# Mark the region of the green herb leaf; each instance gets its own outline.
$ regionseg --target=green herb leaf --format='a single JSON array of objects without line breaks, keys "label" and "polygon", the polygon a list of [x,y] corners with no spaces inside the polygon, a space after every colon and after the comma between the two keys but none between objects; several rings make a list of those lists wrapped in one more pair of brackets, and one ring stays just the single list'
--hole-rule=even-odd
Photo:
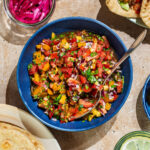
[{"label": "green herb leaf", "polygon": [[31,69],[33,65],[31,64],[28,65],[28,70],[30,70]]},{"label": "green herb leaf", "polygon": [[88,78],[91,74],[91,69],[89,67],[88,70],[86,70],[85,74]]},{"label": "green herb leaf", "polygon": [[85,89],[88,90],[89,88],[89,86],[87,85],[85,85]]},{"label": "green herb leaf", "polygon": [[117,85],[112,85],[111,88],[115,88],[116,86]]},{"label": "green herb leaf", "polygon": [[88,76],[88,80],[92,83],[94,83],[98,80],[93,76],[90,76],[89,78]]},{"label": "green herb leaf", "polygon": [[66,53],[65,52],[61,52],[60,55],[61,57],[65,55]]},{"label": "green herb leaf", "polygon": [[83,105],[79,105],[78,111],[79,110],[80,112],[83,107]]},{"label": "green herb leaf", "polygon": [[93,52],[89,55],[92,57],[96,56],[98,54],[95,52]]}]

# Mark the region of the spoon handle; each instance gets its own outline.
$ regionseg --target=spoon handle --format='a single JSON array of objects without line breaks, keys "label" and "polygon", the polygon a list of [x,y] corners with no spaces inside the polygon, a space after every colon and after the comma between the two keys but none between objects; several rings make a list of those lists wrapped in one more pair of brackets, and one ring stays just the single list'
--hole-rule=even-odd
[{"label": "spoon handle", "polygon": [[141,44],[145,37],[147,33],[147,32],[146,28],[137,38],[134,42],[130,47],[128,50],[123,56],[115,65],[113,69],[112,69],[110,74],[109,74],[105,80],[105,81],[108,80],[108,79],[117,68],[119,65],[120,67],[120,63],[121,65],[127,57]]}]

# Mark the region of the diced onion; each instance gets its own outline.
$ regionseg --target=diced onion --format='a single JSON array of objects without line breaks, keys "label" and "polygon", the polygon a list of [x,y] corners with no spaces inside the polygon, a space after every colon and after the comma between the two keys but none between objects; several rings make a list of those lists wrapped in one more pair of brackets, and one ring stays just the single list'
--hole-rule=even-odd
[{"label": "diced onion", "polygon": [[21,22],[28,24],[33,24],[39,22],[45,18],[50,11],[52,4],[52,0],[10,0],[9,3],[9,7],[10,11],[14,18]]}]

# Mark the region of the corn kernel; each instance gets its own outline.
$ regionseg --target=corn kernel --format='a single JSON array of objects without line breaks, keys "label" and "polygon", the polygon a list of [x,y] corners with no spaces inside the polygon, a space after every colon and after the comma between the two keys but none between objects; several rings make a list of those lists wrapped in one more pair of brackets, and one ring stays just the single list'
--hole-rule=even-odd
[{"label": "corn kernel", "polygon": [[106,103],[105,108],[106,110],[110,110],[111,106],[111,104],[110,103]]}]

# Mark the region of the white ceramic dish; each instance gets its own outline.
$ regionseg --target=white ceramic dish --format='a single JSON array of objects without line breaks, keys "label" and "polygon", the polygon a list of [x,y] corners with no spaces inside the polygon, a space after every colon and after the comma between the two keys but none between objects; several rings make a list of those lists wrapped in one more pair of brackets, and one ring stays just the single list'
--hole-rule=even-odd
[{"label": "white ceramic dish", "polygon": [[45,150],[61,150],[61,149],[58,143],[49,130],[39,121],[31,115],[28,113],[24,111],[13,106],[8,105],[4,104],[0,104],[0,121],[12,124],[27,130],[32,134],[42,143],[45,148]]}]

